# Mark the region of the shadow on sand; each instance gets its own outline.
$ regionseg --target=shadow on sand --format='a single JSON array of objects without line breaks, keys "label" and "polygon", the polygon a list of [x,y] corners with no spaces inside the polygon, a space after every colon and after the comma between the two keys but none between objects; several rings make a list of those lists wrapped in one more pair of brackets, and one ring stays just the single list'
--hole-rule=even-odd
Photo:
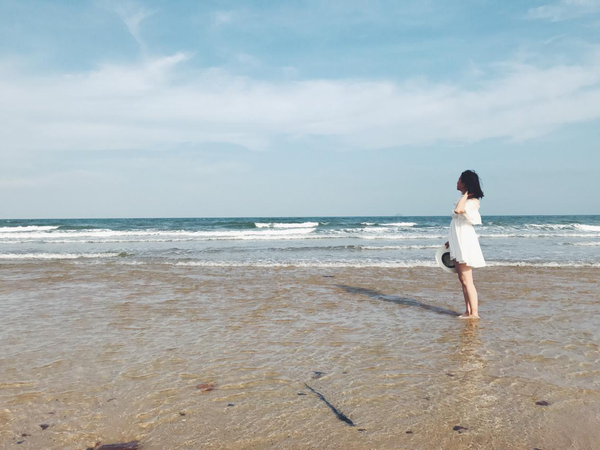
[{"label": "shadow on sand", "polygon": [[380,292],[370,289],[350,286],[337,284],[336,286],[352,294],[361,294],[373,298],[405,306],[411,306],[420,308],[440,314],[456,317],[460,315],[459,313],[441,307],[425,304],[414,299],[391,295],[385,295]]}]

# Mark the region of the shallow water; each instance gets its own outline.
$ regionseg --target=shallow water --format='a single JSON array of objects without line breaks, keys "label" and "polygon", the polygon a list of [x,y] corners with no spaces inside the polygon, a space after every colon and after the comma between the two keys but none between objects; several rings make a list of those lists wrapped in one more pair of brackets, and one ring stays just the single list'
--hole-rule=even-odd
[{"label": "shallow water", "polygon": [[[139,440],[145,449],[246,448],[594,448],[600,440],[600,361],[598,329],[600,270],[593,268],[532,268],[490,267],[476,271],[482,320],[474,322],[455,318],[465,308],[456,278],[435,268],[328,268],[200,267],[157,264],[134,265],[64,261],[2,263],[3,326],[0,332],[0,441],[2,448],[24,448],[81,449],[95,445]],[[336,418],[331,409],[305,386],[305,382],[355,423],[354,428]],[[203,391],[195,386],[214,382],[215,390]]]}]

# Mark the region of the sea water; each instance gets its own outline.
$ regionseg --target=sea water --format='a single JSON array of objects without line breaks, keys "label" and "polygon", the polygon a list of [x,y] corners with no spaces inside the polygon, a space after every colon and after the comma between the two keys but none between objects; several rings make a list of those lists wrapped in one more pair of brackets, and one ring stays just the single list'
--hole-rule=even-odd
[{"label": "sea water", "polygon": [[[243,267],[247,266],[266,267],[296,266],[303,267],[422,267],[435,266],[434,253],[447,239],[450,218],[445,216],[389,217],[296,217],[109,219],[0,220],[0,261],[72,260],[82,263],[157,264],[203,266]],[[476,227],[485,258],[490,266],[600,267],[600,215],[586,216],[484,216],[482,225]]]}]

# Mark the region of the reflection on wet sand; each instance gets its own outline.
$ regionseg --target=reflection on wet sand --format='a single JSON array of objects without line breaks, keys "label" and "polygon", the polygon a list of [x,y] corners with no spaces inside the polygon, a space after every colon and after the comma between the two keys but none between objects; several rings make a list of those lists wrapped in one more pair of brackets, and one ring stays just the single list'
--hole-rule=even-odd
[{"label": "reflection on wet sand", "polygon": [[482,346],[480,335],[480,325],[478,321],[466,321],[460,332],[460,345],[458,350],[459,364],[459,370],[465,374],[469,373],[473,375],[482,375],[485,368],[485,360],[480,353]]},{"label": "reflection on wet sand", "polygon": [[460,332],[460,339],[457,351],[458,365],[456,372],[453,376],[458,384],[458,389],[456,393],[457,405],[456,414],[464,423],[456,426],[465,427],[454,431],[461,433],[476,425],[475,422],[484,426],[489,426],[488,408],[495,402],[495,395],[487,389],[490,380],[486,373],[486,359],[481,355],[482,345],[478,321],[466,321]]}]

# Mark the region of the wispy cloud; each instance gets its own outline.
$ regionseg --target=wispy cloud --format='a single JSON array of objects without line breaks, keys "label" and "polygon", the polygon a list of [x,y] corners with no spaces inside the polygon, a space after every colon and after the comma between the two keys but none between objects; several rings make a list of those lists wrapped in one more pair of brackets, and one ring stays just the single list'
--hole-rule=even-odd
[{"label": "wispy cloud", "polygon": [[43,177],[3,177],[0,180],[0,188],[12,189],[35,188],[44,186],[49,184],[47,180]]},{"label": "wispy cloud", "polygon": [[541,19],[556,22],[579,17],[592,13],[596,13],[600,11],[600,0],[561,0],[558,2],[528,9],[527,17],[531,19]]},{"label": "wispy cloud", "polygon": [[93,72],[60,76],[38,76],[0,69],[0,117],[3,122],[0,138],[6,150],[45,150],[167,149],[178,145],[215,142],[235,144],[254,149],[264,149],[277,142],[307,138],[325,139],[339,148],[358,148],[369,149],[450,142],[469,143],[491,138],[525,140],[546,134],[564,125],[600,118],[600,58],[593,56],[580,65],[562,65],[542,68],[526,64],[508,63],[492,78],[489,74],[473,89],[457,85],[407,81],[403,83],[349,79],[267,82],[233,75],[222,70],[210,69],[192,72],[185,65],[191,56],[180,53],[167,57],[150,59],[128,66],[118,65],[104,66]]},{"label": "wispy cloud", "polygon": [[126,26],[129,32],[145,52],[146,48],[146,45],[142,38],[140,27],[141,23],[147,18],[155,14],[158,11],[148,9],[135,2],[126,0],[121,1],[111,0],[102,0],[98,3],[105,8],[114,12],[119,16]]},{"label": "wispy cloud", "polygon": [[75,180],[84,180],[89,181],[95,178],[98,178],[98,174],[92,171],[77,169],[71,170],[55,171],[49,173],[37,174],[32,173],[28,175],[16,176],[3,176],[0,180],[0,187],[10,189],[30,189],[47,188],[53,186],[61,185],[66,179]]},{"label": "wispy cloud", "polygon": [[211,14],[212,25],[216,27],[233,23],[236,17],[236,11],[227,11],[223,10],[221,11],[216,11]]}]

